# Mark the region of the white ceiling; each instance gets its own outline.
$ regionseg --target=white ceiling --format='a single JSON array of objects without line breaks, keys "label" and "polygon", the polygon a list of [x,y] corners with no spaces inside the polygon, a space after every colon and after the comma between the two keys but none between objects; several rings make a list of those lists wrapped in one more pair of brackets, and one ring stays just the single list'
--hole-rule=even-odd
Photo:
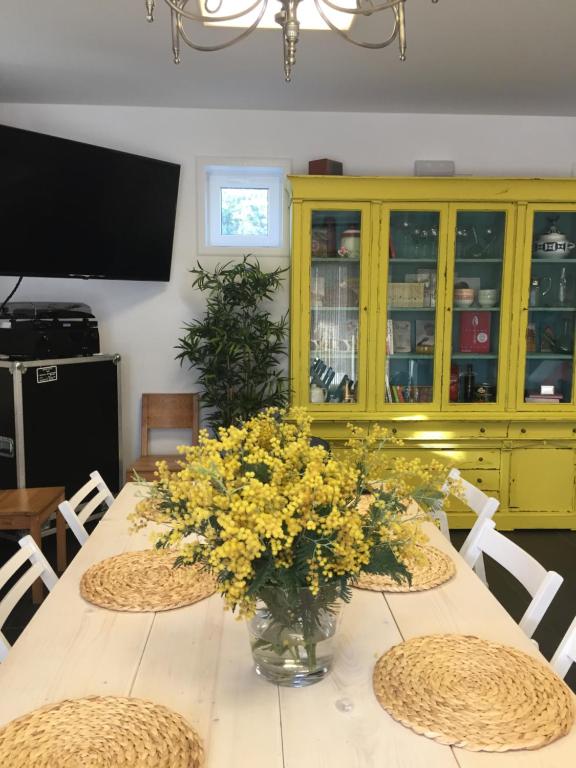
[{"label": "white ceiling", "polygon": [[[406,0],[408,61],[401,63],[395,46],[376,52],[353,47],[330,32],[302,32],[292,84],[283,83],[281,31],[260,30],[233,48],[217,53],[198,53],[184,47],[181,66],[172,64],[168,6],[158,0],[155,24],[146,24],[144,0],[0,0],[0,102],[64,103],[331,111],[557,115],[576,115],[576,0],[440,0],[436,6],[428,0]],[[372,30],[381,22],[371,21]]]}]

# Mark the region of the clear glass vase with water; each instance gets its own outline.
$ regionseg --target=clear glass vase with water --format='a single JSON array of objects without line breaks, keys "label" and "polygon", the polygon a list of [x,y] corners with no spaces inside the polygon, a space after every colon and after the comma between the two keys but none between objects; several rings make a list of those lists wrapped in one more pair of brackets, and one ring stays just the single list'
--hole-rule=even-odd
[{"label": "clear glass vase with water", "polygon": [[255,616],[248,621],[248,629],[251,648],[257,674],[276,684],[292,687],[303,687],[322,680],[330,669],[333,661],[335,636],[342,602],[339,585],[325,585],[315,595],[307,588],[296,588],[292,590],[271,587],[261,590]]}]

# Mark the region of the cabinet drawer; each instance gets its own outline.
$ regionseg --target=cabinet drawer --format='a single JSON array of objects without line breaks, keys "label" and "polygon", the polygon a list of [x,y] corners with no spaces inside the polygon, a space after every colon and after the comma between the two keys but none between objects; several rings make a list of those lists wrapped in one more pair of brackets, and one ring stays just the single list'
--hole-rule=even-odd
[{"label": "cabinet drawer", "polygon": [[[462,470],[498,470],[500,466],[500,451],[496,449],[474,449],[468,448],[461,450],[453,448],[447,449],[437,446],[430,446],[426,448],[412,448],[402,447],[395,449],[384,449],[393,456],[404,457],[408,459],[419,458],[424,462],[434,459]],[[473,471],[463,473],[471,482],[475,482],[474,477],[483,477],[482,473],[478,474]],[[494,484],[494,479],[490,479],[490,484]]]},{"label": "cabinet drawer", "polygon": [[[476,516],[463,501],[451,495],[445,502],[444,508],[447,513],[458,513],[467,512],[472,515],[472,523],[476,521]],[[492,491],[488,493],[488,495],[495,498],[500,499],[498,491]]]},{"label": "cabinet drawer", "polygon": [[450,463],[457,468],[461,470],[480,469],[488,469],[492,470],[500,468],[500,451],[497,449],[485,449],[480,448],[476,449],[467,448],[462,450],[456,449],[448,449],[437,452],[445,455],[445,461]]},{"label": "cabinet drawer", "polygon": [[514,439],[549,439],[553,440],[558,439],[576,439],[576,422],[571,422],[559,423],[527,421],[528,422],[515,422],[509,425],[508,433],[508,437]]},{"label": "cabinet drawer", "polygon": [[486,438],[490,439],[505,438],[507,434],[506,424],[499,422],[452,422],[407,422],[387,424],[390,431],[394,436],[407,440],[429,441],[434,440],[442,440],[449,441],[461,439],[480,438]]},{"label": "cabinet drawer", "polygon": [[496,495],[493,493],[500,490],[500,472],[497,470],[491,470],[477,469],[471,470],[463,470],[461,474],[463,478],[477,487],[490,495]]}]

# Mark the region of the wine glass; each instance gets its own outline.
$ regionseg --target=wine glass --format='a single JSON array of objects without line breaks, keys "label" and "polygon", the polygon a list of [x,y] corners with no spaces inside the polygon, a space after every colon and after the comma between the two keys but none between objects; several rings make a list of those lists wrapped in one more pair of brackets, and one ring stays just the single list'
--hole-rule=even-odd
[{"label": "wine glass", "polygon": [[409,257],[412,243],[412,231],[413,225],[409,215],[405,214],[395,228],[397,232],[397,242],[395,243],[398,253],[401,258],[405,258]]}]

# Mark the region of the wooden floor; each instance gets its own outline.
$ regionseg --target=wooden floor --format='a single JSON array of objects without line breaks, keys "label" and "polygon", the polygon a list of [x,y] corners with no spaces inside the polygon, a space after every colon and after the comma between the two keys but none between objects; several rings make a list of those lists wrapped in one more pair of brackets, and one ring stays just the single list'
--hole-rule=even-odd
[{"label": "wooden floor", "polygon": [[[534,636],[546,658],[550,659],[567,628],[576,614],[576,532],[564,531],[517,531],[505,534],[535,557],[546,569],[555,570],[564,577],[564,582]],[[513,617],[517,620],[521,617],[530,600],[529,595],[520,584],[496,563],[486,558],[486,571],[491,590]],[[10,616],[3,630],[9,642],[13,643],[36,611],[28,592]],[[15,542],[0,539],[0,566],[19,548]],[[49,536],[42,541],[45,553],[54,568],[56,564],[56,547],[55,536]],[[466,536],[466,531],[454,531],[452,535],[452,543],[459,549]],[[71,560],[79,547],[73,536],[68,532],[68,553]],[[576,664],[568,674],[566,681],[576,693]]]}]

